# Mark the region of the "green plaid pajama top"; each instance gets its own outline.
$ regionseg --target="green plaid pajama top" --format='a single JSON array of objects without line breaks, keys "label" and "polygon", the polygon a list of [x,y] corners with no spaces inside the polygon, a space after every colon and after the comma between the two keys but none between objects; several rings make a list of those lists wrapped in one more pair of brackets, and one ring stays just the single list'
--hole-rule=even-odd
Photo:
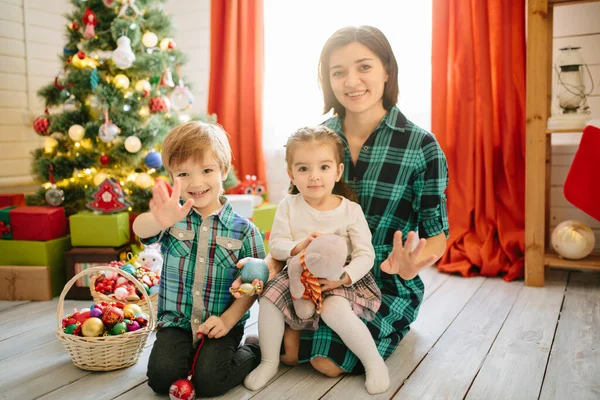
[{"label": "green plaid pajama top", "polygon": [[[372,241],[376,254],[375,264],[372,270],[374,277],[382,292],[382,304],[374,319],[366,323],[377,345],[380,354],[386,359],[394,352],[400,341],[409,332],[409,326],[416,318],[423,298],[424,286],[419,276],[406,282],[397,275],[389,275],[381,271],[380,266],[392,251],[394,231],[401,230],[404,238],[409,231],[417,231],[420,238],[428,238],[444,232],[448,236],[448,223],[445,192],[448,182],[448,174],[446,158],[434,136],[411,122],[395,106],[388,112],[363,145],[356,164],[353,163],[347,141],[342,129],[342,121],[335,116],[323,123],[338,133],[345,145],[344,178],[358,196],[373,236]],[[349,351],[338,336],[328,326],[321,324],[317,331],[302,331],[298,362],[307,362],[316,357],[328,357],[344,370],[354,372],[364,371],[354,354]]]},{"label": "green plaid pajama top", "polygon": [[[191,331],[195,344],[198,339],[195,333],[200,325],[209,317],[222,315],[235,300],[229,291],[230,286],[239,275],[239,270],[235,266],[238,260],[246,257],[261,258],[266,256],[262,238],[257,228],[247,219],[235,213],[230,203],[222,196],[223,207],[218,211],[204,219],[193,208],[184,219],[158,235],[140,240],[144,244],[151,244],[160,241],[163,264],[158,299],[158,327],[179,327]],[[248,311],[235,326],[243,326],[249,315]]]}]

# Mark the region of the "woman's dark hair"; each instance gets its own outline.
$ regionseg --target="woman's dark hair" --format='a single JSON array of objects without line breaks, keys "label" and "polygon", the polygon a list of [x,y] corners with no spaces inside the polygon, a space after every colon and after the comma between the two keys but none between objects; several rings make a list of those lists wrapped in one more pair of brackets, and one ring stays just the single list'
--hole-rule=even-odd
[{"label": "woman's dark hair", "polygon": [[329,112],[333,107],[334,114],[342,118],[345,116],[345,109],[339,102],[335,96],[331,87],[329,71],[330,65],[330,57],[332,52],[354,42],[361,43],[372,51],[381,61],[388,74],[388,79],[385,85],[383,96],[383,106],[386,111],[390,109],[397,104],[399,91],[398,84],[398,65],[390,44],[384,34],[377,28],[370,26],[362,26],[356,27],[350,26],[338,30],[329,38],[322,49],[319,61],[319,69],[318,73],[320,86],[323,94],[324,102],[324,114]]},{"label": "woman's dark hair", "polygon": [[[320,125],[315,127],[305,127],[298,130],[288,138],[286,145],[286,162],[289,170],[292,170],[293,162],[293,153],[295,148],[302,143],[314,143],[331,146],[336,157],[336,165],[342,164],[344,157],[344,149],[342,141],[334,131],[324,126]],[[354,202],[358,202],[358,198],[354,191],[347,185],[342,177],[333,187],[333,193],[344,197]],[[299,192],[295,185],[290,182],[289,194],[298,194]]]}]

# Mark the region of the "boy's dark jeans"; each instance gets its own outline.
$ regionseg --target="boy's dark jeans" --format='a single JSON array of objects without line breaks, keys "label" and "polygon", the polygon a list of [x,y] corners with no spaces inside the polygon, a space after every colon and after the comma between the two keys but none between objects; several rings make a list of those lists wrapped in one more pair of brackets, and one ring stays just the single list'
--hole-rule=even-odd
[{"label": "boy's dark jeans", "polygon": [[[196,369],[192,381],[195,387],[197,397],[211,397],[221,395],[243,382],[244,378],[260,363],[260,350],[258,345],[252,344],[238,347],[244,332],[242,327],[235,327],[225,336],[218,339],[211,339],[206,337],[196,363]],[[195,353],[196,348],[192,346],[192,335],[190,331],[178,328],[164,328],[158,330],[157,337],[150,355],[147,374],[148,378],[148,384],[156,393],[167,394],[171,385],[179,378],[187,378]]]}]

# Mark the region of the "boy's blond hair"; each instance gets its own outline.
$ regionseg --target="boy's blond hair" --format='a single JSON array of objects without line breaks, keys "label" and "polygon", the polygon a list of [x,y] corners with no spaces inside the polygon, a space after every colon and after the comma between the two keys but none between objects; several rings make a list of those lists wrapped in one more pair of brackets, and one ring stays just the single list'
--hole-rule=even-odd
[{"label": "boy's blond hair", "polygon": [[175,167],[184,163],[191,158],[195,161],[202,161],[204,153],[207,149],[211,150],[214,158],[222,173],[229,171],[231,164],[231,150],[227,134],[223,128],[217,124],[207,123],[196,121],[191,121],[176,127],[169,133],[163,143],[162,150],[162,158],[163,164],[166,170],[171,173]]}]

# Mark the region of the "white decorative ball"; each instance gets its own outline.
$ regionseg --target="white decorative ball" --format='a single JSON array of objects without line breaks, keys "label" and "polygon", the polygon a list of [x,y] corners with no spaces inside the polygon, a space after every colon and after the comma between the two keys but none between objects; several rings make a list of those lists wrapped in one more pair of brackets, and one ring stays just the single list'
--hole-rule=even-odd
[{"label": "white decorative ball", "polygon": [[141,140],[136,136],[130,136],[128,137],[127,137],[124,143],[125,148],[128,152],[132,153],[136,153],[141,149],[142,145]]},{"label": "white decorative ball", "polygon": [[55,149],[58,144],[58,142],[55,138],[51,137],[46,137],[44,143],[44,148],[45,152],[50,153]]},{"label": "white decorative ball", "polygon": [[143,34],[142,38],[142,42],[146,47],[150,48],[155,47],[158,43],[158,38],[156,34],[152,32],[147,32]]},{"label": "white decorative ball", "polygon": [[194,98],[192,94],[189,90],[187,86],[179,85],[174,88],[170,96],[172,108],[178,111],[183,111],[189,109],[192,105],[194,101]]},{"label": "white decorative ball", "polygon": [[107,123],[108,124],[103,123],[99,128],[98,137],[104,142],[109,143],[116,139],[120,132],[118,126],[111,122]]},{"label": "white decorative ball", "polygon": [[152,177],[149,174],[145,173],[139,173],[135,179],[135,184],[141,188],[149,188],[153,186],[154,185],[154,181]]},{"label": "white decorative ball", "polygon": [[595,244],[595,237],[593,232],[589,226],[582,222],[574,220],[568,220],[560,223],[552,232],[551,241],[552,246],[559,255],[567,259],[571,259],[575,260],[584,258],[590,254],[594,248]]},{"label": "white decorative ball", "polygon": [[69,128],[68,133],[69,137],[74,141],[77,142],[83,139],[85,135],[85,131],[84,127],[78,124],[74,124],[76,125],[73,125]]}]

